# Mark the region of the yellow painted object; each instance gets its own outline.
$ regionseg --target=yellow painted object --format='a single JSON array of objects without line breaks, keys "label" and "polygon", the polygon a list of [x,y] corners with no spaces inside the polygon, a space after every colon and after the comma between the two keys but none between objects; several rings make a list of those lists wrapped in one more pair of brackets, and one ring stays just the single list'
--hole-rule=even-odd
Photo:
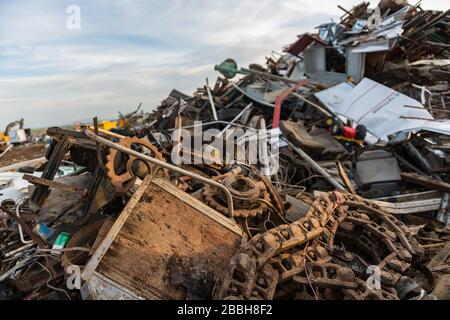
[{"label": "yellow painted object", "polygon": [[112,129],[113,129],[117,128],[119,124],[118,121],[102,121],[98,126],[99,128],[104,130],[109,131]]},{"label": "yellow painted object", "polygon": [[121,128],[126,128],[127,124],[128,124],[126,119],[122,118],[120,118],[118,122],[118,126]]},{"label": "yellow painted object", "polygon": [[340,140],[354,143],[358,144],[362,146],[364,145],[364,141],[363,140],[351,139],[341,136],[333,136],[338,140]]},{"label": "yellow painted object", "polygon": [[9,136],[6,135],[2,132],[0,132],[0,142],[8,142],[9,140]]}]

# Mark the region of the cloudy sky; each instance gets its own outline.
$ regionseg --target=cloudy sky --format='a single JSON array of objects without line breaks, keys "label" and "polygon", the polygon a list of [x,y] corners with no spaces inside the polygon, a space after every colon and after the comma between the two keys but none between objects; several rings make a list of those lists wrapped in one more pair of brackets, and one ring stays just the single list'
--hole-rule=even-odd
[{"label": "cloudy sky", "polygon": [[[312,30],[320,23],[338,19],[342,12],[336,7],[337,3],[349,9],[359,0],[203,0],[80,0],[0,0],[0,131],[4,130],[7,123],[23,117],[28,127],[42,127],[67,124],[97,116],[104,118],[116,117],[119,110],[123,112],[132,111],[141,101],[145,110],[151,111],[174,87],[189,94],[204,83],[206,76],[213,82],[217,76],[213,69],[214,65],[229,57],[233,58],[242,66],[253,62],[264,63],[264,57],[270,55],[272,51],[281,51],[282,46],[295,40],[297,34]],[[71,5],[78,5],[81,11],[81,29],[70,29],[66,26],[69,15],[66,9]],[[448,8],[448,0],[423,0],[423,7],[443,10]]]}]

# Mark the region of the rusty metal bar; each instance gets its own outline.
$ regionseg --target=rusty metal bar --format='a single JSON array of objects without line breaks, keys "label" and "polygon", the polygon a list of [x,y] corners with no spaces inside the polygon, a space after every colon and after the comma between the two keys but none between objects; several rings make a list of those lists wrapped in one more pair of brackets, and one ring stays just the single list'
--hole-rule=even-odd
[{"label": "rusty metal bar", "polygon": [[94,131],[97,136],[98,134],[98,118],[96,117],[93,118],[94,127]]},{"label": "rusty metal bar", "polygon": [[[60,137],[60,140],[56,144],[50,156],[49,157],[47,165],[42,175],[42,178],[52,180],[55,176],[60,165],[66,154],[70,148],[73,138],[65,136],[66,137]],[[49,192],[48,186],[37,186],[34,191],[30,199],[32,203],[33,203],[39,207],[44,203],[48,196]]]},{"label": "rusty metal bar", "polygon": [[402,173],[401,176],[404,181],[408,182],[422,186],[428,187],[445,193],[450,193],[450,184],[445,182],[434,179],[428,176],[424,176],[412,173]]},{"label": "rusty metal bar", "polygon": [[339,161],[335,162],[337,163],[338,170],[342,180],[350,193],[354,194],[352,195],[357,195],[356,191],[355,191],[347,174],[341,162]]},{"label": "rusty metal bar", "polygon": [[309,164],[311,165],[314,170],[315,170],[325,179],[333,186],[338,190],[341,191],[346,191],[346,189],[325,170],[323,168],[301,149],[297,147],[289,141],[288,140],[284,140],[299,156]]},{"label": "rusty metal bar", "polygon": [[35,185],[48,186],[46,187],[54,188],[73,193],[79,194],[84,197],[88,194],[88,190],[85,188],[83,188],[75,186],[68,185],[58,182],[51,180],[45,179],[30,175],[26,174],[23,177],[24,180],[26,180]]},{"label": "rusty metal bar", "polygon": [[[116,133],[99,128],[97,128],[98,132],[103,133],[103,134],[111,136],[111,137],[121,139],[125,138],[127,137]],[[88,126],[88,129],[95,131],[95,127],[93,126]]]},{"label": "rusty metal bar", "polygon": [[151,157],[145,155],[116,143],[113,142],[96,135],[92,132],[88,130],[83,131],[88,137],[97,142],[104,145],[135,157],[139,159],[150,163],[163,168],[174,171],[183,175],[188,176],[196,180],[215,187],[220,189],[226,193],[229,213],[230,218],[234,218],[233,198],[229,190],[223,185],[217,182],[186,170],[180,168],[170,164]]}]

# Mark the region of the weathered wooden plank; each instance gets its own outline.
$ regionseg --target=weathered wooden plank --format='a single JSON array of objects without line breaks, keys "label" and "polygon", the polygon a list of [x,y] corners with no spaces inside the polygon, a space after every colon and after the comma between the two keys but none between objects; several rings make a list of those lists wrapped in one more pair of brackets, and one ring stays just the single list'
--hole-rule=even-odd
[{"label": "weathered wooden plank", "polygon": [[[135,205],[127,207],[119,218],[125,221],[118,232],[108,234],[109,240],[100,246],[100,251],[98,264],[93,271],[107,278],[137,296],[147,299],[209,299],[215,283],[228,266],[231,258],[238,251],[242,238],[242,233],[235,223],[191,196],[179,190],[166,180],[156,179],[149,183],[142,194],[135,195],[139,200]],[[101,255],[106,246],[107,250]]]}]

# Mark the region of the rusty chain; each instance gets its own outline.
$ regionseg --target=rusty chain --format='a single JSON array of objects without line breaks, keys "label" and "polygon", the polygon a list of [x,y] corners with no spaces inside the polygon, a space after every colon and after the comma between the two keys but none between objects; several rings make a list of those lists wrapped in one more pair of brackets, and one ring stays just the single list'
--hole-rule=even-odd
[{"label": "rusty chain", "polygon": [[[220,282],[215,293],[216,299],[262,299],[266,300],[282,298],[309,299],[399,299],[395,287],[400,278],[404,276],[410,267],[413,257],[420,255],[422,251],[418,242],[414,240],[407,226],[393,216],[383,211],[377,206],[358,196],[332,192],[316,199],[305,217],[288,225],[282,225],[255,236],[243,245],[240,252],[232,258],[229,269]],[[367,268],[370,264],[379,267],[381,280],[379,290],[373,289],[366,283],[368,277]],[[352,252],[335,244],[337,238],[350,247]]]}]

